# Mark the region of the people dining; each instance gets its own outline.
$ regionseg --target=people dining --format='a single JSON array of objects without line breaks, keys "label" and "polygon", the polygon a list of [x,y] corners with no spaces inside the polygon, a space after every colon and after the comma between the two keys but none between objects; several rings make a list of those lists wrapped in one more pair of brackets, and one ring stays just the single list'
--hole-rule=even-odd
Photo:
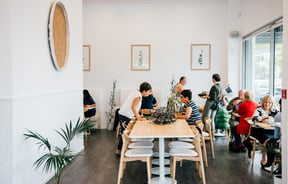
[{"label": "people dining", "polygon": [[96,104],[93,98],[90,94],[88,90],[86,89],[84,89],[83,92],[83,100],[84,116],[85,118],[89,118],[95,115],[96,113]]},{"label": "people dining", "polygon": [[179,81],[178,84],[177,82],[173,89],[173,91],[179,94],[180,94],[187,82],[187,80],[185,76],[182,76]]},{"label": "people dining", "polygon": [[[134,117],[138,120],[142,121],[146,120],[146,119],[140,116],[139,112],[142,102],[142,97],[149,96],[151,93],[152,95],[152,89],[151,85],[147,82],[144,82],[140,84],[139,90],[136,90],[130,93],[124,102],[119,111],[119,115],[118,116],[120,123],[120,135],[124,131],[127,126],[132,118]],[[117,149],[115,153],[115,154],[119,155],[121,151],[122,145],[123,144],[121,136],[119,136],[119,141]]]},{"label": "people dining", "polygon": [[[279,111],[274,108],[274,100],[272,96],[268,95],[264,97],[263,98],[260,105],[255,111],[252,118],[252,121],[260,122],[266,124],[273,122],[274,122],[274,118],[277,114]],[[274,138],[274,130],[265,130],[264,128],[256,127],[251,127],[250,135],[257,139],[264,147],[269,145],[271,146],[273,145],[277,142]],[[262,155],[261,164],[262,168],[271,166],[274,160],[274,156],[275,156],[273,152],[265,152],[263,150]],[[251,142],[248,139],[246,142],[245,140],[245,145],[250,151],[252,148]],[[267,153],[267,162],[266,159],[266,154]],[[271,138],[269,138],[269,133],[270,135]]]},{"label": "people dining", "polygon": [[142,99],[141,109],[152,109],[157,106],[157,101],[155,97],[154,98],[153,94],[148,95],[150,96],[143,96]]},{"label": "people dining", "polygon": [[237,127],[239,123],[240,119],[240,117],[238,113],[239,106],[244,100],[244,95],[245,91],[242,89],[238,91],[238,96],[232,99],[228,104],[226,108],[230,113],[231,115],[229,122],[230,126],[230,130],[232,139],[234,139],[235,143],[235,144],[238,149],[239,150],[244,148],[244,146],[242,143],[240,135],[237,132]]},{"label": "people dining", "polygon": [[199,125],[197,124],[201,123],[201,117],[196,104],[192,99],[192,92],[189,90],[183,90],[181,93],[180,98],[182,103],[185,104],[184,109],[185,110],[181,113],[177,113],[175,114],[175,118],[180,119],[186,119],[189,125]]},{"label": "people dining", "polygon": [[247,90],[244,94],[244,99],[242,103],[239,106],[237,113],[239,114],[240,118],[239,124],[237,127],[237,132],[238,134],[247,135],[249,134],[250,126],[250,125],[245,119],[253,116],[255,110],[259,104],[253,101],[253,97],[251,93],[248,91]]}]

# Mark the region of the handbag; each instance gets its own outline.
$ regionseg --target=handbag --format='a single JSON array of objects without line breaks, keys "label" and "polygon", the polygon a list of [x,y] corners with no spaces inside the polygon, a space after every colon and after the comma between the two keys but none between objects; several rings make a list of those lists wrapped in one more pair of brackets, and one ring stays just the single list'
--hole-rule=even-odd
[{"label": "handbag", "polygon": [[219,106],[218,103],[219,105],[219,101],[217,100],[212,101],[212,104],[210,105],[210,109],[214,110],[218,110]]}]

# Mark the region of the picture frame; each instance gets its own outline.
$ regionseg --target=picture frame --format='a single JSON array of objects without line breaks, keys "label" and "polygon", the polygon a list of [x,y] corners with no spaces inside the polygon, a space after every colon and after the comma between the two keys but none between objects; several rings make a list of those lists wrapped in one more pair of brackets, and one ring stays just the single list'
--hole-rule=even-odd
[{"label": "picture frame", "polygon": [[191,70],[210,70],[211,64],[211,44],[191,44]]},{"label": "picture frame", "polygon": [[150,71],[150,59],[151,45],[147,44],[132,44],[131,47],[131,70],[134,71]]},{"label": "picture frame", "polygon": [[83,71],[90,71],[91,69],[91,60],[90,49],[90,45],[83,45],[83,57],[82,55],[83,59],[82,57],[83,65]]}]

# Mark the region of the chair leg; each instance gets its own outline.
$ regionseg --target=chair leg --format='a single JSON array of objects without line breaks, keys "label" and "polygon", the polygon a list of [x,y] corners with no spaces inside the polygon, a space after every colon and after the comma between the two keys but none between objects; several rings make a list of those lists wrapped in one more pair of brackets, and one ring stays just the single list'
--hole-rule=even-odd
[{"label": "chair leg", "polygon": [[208,165],[207,154],[205,141],[203,141],[202,145],[203,143],[202,149],[203,159],[205,163],[205,166],[208,167]]},{"label": "chair leg", "polygon": [[117,184],[120,184],[121,180],[121,179],[123,176],[123,170],[124,172],[123,166],[123,162],[121,159],[120,162],[119,166],[118,175]]},{"label": "chair leg", "polygon": [[211,149],[212,159],[215,159],[214,146],[214,142],[213,144],[214,141],[210,139],[210,147]]},{"label": "chair leg", "polygon": [[254,166],[254,162],[256,147],[256,140],[253,140],[253,144],[252,153],[252,166]]},{"label": "chair leg", "polygon": [[147,170],[148,184],[151,184],[151,169],[150,171],[151,163],[150,165],[151,161],[151,158],[149,157],[148,156],[146,164],[147,166]]},{"label": "chair leg", "polygon": [[117,139],[119,134],[120,128],[120,123],[119,123],[116,129],[116,137]]},{"label": "chair leg", "polygon": [[172,184],[176,183],[175,182],[176,166],[176,159],[175,158],[171,159],[173,160],[173,164],[172,175]]},{"label": "chair leg", "polygon": [[275,163],[275,159],[274,162],[272,164],[270,174],[271,178],[273,175],[273,174]]},{"label": "chair leg", "polygon": [[203,184],[206,184],[205,173],[204,169],[204,165],[203,162],[200,161],[200,169],[198,169],[202,171],[201,172]]}]

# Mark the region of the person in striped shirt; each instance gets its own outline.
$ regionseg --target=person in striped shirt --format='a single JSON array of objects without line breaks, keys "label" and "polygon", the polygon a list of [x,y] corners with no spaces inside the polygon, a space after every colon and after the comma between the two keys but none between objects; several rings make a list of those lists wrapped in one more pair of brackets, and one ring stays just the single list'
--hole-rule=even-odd
[{"label": "person in striped shirt", "polygon": [[189,125],[199,125],[197,124],[201,123],[201,117],[198,108],[196,104],[192,99],[192,93],[190,90],[186,90],[186,89],[182,91],[180,96],[181,100],[181,102],[185,105],[184,107],[184,111],[181,113],[177,113],[175,114],[175,118],[180,119],[186,119]]}]

